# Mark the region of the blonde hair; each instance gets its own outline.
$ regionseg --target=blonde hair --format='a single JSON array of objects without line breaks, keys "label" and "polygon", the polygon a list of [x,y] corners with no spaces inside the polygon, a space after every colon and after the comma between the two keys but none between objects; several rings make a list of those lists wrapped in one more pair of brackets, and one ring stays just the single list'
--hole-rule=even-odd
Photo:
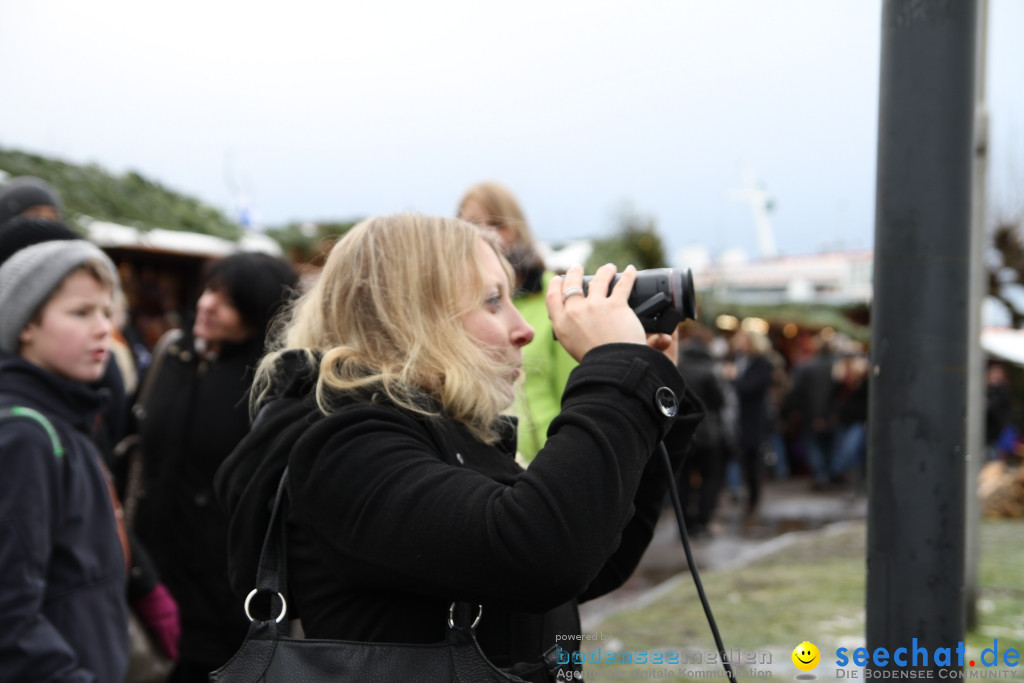
[{"label": "blonde hair", "polygon": [[467,311],[464,301],[481,302],[485,295],[478,250],[481,238],[496,252],[511,280],[511,269],[501,256],[496,235],[460,219],[405,214],[370,218],[351,229],[330,251],[320,276],[311,289],[294,303],[271,343],[272,351],[259,364],[254,384],[254,406],[270,386],[276,358],[285,351],[299,348],[321,355],[315,396],[318,406],[326,413],[332,412],[342,395],[366,397],[382,394],[398,406],[417,413],[434,416],[444,414],[466,425],[478,438],[491,443],[498,438],[496,419],[510,403],[506,388],[509,367],[495,359],[467,334],[459,317]]},{"label": "blonde hair", "polygon": [[749,348],[747,352],[750,356],[766,356],[772,349],[772,345],[770,339],[765,335],[754,330],[744,329],[739,329],[734,336],[744,336],[749,343]]},{"label": "blonde hair", "polygon": [[464,195],[459,205],[459,212],[460,218],[467,201],[475,201],[483,207],[488,216],[486,225],[493,228],[507,227],[511,231],[514,237],[513,242],[518,245],[533,249],[534,243],[533,237],[524,215],[514,195],[505,187],[495,182],[483,182],[469,188]]}]

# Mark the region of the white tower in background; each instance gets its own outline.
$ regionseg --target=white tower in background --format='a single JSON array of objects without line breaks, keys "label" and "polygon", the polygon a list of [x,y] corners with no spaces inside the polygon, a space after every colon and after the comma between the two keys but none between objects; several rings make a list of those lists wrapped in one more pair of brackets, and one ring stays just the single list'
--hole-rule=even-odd
[{"label": "white tower in background", "polygon": [[777,249],[769,215],[773,205],[773,199],[761,186],[757,179],[756,174],[750,166],[745,166],[743,170],[743,188],[730,191],[730,195],[733,201],[748,204],[752,212],[758,237],[760,256],[766,259],[777,257]]}]

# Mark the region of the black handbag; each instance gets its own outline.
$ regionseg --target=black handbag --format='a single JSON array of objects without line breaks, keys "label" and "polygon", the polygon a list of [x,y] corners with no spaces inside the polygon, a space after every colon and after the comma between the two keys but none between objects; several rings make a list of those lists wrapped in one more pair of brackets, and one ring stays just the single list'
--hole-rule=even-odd
[{"label": "black handbag", "polygon": [[[210,674],[209,681],[225,683],[351,681],[366,683],[402,681],[524,683],[523,679],[496,668],[485,656],[476,640],[474,630],[482,615],[482,608],[477,608],[476,618],[469,625],[460,625],[456,616],[465,614],[464,606],[453,603],[449,613],[447,639],[441,642],[428,644],[402,644],[296,638],[288,636],[286,618],[287,606],[283,592],[286,581],[286,525],[283,510],[286,500],[287,467],[279,485],[269,526],[262,549],[255,588],[245,600],[246,613],[252,623],[240,649],[225,665]],[[254,618],[250,610],[250,602],[257,594],[266,594],[280,602],[280,614],[263,619]]]}]

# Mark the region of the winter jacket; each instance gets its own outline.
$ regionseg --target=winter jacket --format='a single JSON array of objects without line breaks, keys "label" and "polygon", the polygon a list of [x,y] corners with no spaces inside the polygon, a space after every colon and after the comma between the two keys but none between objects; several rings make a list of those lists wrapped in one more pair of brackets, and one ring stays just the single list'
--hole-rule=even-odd
[{"label": "winter jacket", "polygon": [[691,342],[681,346],[679,350],[679,369],[685,380],[701,400],[705,409],[705,415],[694,437],[696,447],[705,450],[712,450],[717,453],[723,448],[724,430],[722,423],[722,411],[725,405],[725,391],[723,382],[716,369],[716,362],[704,345],[696,342]]},{"label": "winter jacket", "polygon": [[833,378],[833,366],[836,358],[830,353],[821,352],[797,368],[794,373],[793,386],[788,402],[792,409],[797,411],[805,430],[830,433],[835,427],[835,413],[838,384]]},{"label": "winter jacket", "polygon": [[768,413],[766,401],[772,380],[773,368],[770,361],[765,356],[747,356],[742,364],[744,367],[739,372],[733,383],[739,402],[739,437],[740,447],[746,451],[757,449],[768,434]]},{"label": "winter jacket", "polygon": [[26,417],[0,420],[0,460],[3,470],[0,489],[0,681],[43,681],[120,683],[127,663],[128,646],[125,561],[101,457],[89,435],[106,397],[82,384],[63,380],[12,354],[0,354],[0,406],[30,408],[42,413],[57,432],[54,440],[41,423]]},{"label": "winter jacket", "polygon": [[139,423],[144,475],[144,495],[139,501],[135,529],[156,565],[162,579],[178,603],[182,619],[181,658],[199,663],[220,664],[230,658],[241,644],[249,623],[227,580],[227,518],[215,501],[212,481],[217,468],[248,431],[248,392],[254,367],[262,351],[262,340],[224,347],[216,362],[204,361],[196,351],[193,335],[186,333],[169,346],[147,395]]},{"label": "winter jacket", "polygon": [[700,416],[698,402],[668,359],[647,347],[614,343],[590,351],[568,381],[561,414],[552,422],[552,435],[526,472],[514,462],[515,431],[510,428],[497,445],[483,444],[458,422],[408,412],[380,399],[352,400],[326,416],[318,414],[309,395],[314,376],[295,367],[301,356],[283,356],[279,374],[287,383],[271,392],[271,404],[217,475],[217,495],[231,514],[231,563],[239,570],[240,592],[252,588],[256,555],[266,530],[266,515],[283,462],[289,465],[288,602],[296,608],[307,637],[375,641],[426,643],[443,640],[451,601],[481,604],[484,616],[476,632],[484,653],[499,667],[537,660],[557,643],[575,650],[563,636],[579,636],[578,603],[618,588],[631,575],[651,539],[670,475],[652,453],[663,438],[677,467]]}]

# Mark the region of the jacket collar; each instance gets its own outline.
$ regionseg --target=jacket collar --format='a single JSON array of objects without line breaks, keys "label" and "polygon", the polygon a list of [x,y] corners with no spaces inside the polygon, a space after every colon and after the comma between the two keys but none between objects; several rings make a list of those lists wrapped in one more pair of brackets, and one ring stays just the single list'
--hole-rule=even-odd
[{"label": "jacket collar", "polygon": [[[110,389],[93,387],[84,383],[71,381],[57,376],[12,353],[2,352],[0,356],[0,385],[4,394],[16,400],[21,400],[70,424],[80,432],[91,435],[94,429],[96,417],[106,406],[110,399]],[[116,362],[111,358],[108,362]]]}]

